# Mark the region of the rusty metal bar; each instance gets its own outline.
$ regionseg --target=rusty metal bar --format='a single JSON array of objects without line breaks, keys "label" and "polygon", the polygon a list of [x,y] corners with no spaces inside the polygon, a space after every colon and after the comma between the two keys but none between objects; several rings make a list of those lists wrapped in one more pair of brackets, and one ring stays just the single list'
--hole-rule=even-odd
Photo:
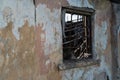
[{"label": "rusty metal bar", "polygon": [[77,27],[78,28],[74,27],[76,28],[65,30],[65,32],[67,32],[72,31],[77,29],[81,29],[81,30],[86,28],[87,27],[83,28]]},{"label": "rusty metal bar", "polygon": [[74,41],[82,38],[82,36],[79,36],[81,37],[68,41],[63,43],[63,45],[68,44]]},{"label": "rusty metal bar", "polygon": [[85,31],[81,31],[79,32],[69,36],[65,36],[64,38],[68,38],[77,36],[79,34],[83,33]]}]

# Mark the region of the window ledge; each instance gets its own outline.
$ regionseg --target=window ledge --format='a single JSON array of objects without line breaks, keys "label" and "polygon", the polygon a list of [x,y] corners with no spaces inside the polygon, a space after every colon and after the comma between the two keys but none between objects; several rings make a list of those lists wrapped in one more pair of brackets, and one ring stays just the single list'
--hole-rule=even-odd
[{"label": "window ledge", "polygon": [[58,65],[58,69],[61,70],[73,69],[74,68],[86,67],[95,65],[98,66],[100,65],[100,60],[83,60],[81,61],[66,61],[63,63]]}]

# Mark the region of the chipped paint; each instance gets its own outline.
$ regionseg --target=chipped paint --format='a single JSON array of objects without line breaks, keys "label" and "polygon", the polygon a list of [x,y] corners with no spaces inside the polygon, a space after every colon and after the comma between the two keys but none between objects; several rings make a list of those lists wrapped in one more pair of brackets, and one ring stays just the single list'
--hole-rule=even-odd
[{"label": "chipped paint", "polygon": [[17,40],[21,39],[20,38],[20,34],[18,30],[20,28],[24,25],[24,21],[27,20],[28,20],[30,26],[34,26],[35,25],[34,18],[34,6],[32,1],[31,0],[27,1],[29,0],[25,0],[19,1],[21,0],[15,1],[17,0],[10,0],[12,1],[8,0],[3,1],[5,0],[1,0],[2,4],[1,2],[0,13],[0,28],[4,28],[8,25],[6,24],[10,22],[15,22],[13,23],[14,25],[14,29],[13,27],[12,31]]},{"label": "chipped paint", "polygon": [[[12,22],[10,23],[8,23],[8,24],[5,28],[1,29],[0,30],[1,33],[0,34],[1,40],[0,38],[1,45],[0,49],[1,51],[1,55],[0,53],[1,59],[0,57],[1,65],[0,71],[1,69],[0,78],[2,80],[17,80],[19,78],[24,79],[28,79],[31,75],[33,78],[32,73],[34,73],[34,71],[31,71],[33,69],[34,70],[34,49],[33,51],[34,45],[34,27],[29,27],[28,23],[24,24],[22,28],[19,28],[20,34],[20,39],[18,42],[17,40],[13,34],[12,31],[13,26]],[[23,58],[24,53],[28,54],[24,56],[25,59],[23,59]],[[26,77],[21,77],[25,75],[26,75]],[[13,50],[14,48],[14,52],[13,54]],[[28,51],[28,53],[25,52]],[[22,40],[21,38],[22,36]],[[3,55],[3,59],[2,57]],[[27,36],[28,35],[30,36]]]}]

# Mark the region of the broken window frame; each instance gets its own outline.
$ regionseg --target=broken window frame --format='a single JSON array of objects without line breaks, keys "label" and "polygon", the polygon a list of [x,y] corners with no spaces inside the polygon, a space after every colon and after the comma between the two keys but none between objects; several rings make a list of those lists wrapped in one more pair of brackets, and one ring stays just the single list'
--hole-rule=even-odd
[{"label": "broken window frame", "polygon": [[[64,31],[64,27],[62,26],[65,26],[65,15],[66,11],[74,12],[77,13],[86,15],[90,15],[91,17],[91,39],[92,43],[91,44],[92,58],[87,60],[76,60],[78,61],[70,60],[64,60],[62,57],[62,63],[60,60],[60,63],[58,65],[58,70],[63,70],[75,68],[85,67],[94,65],[99,66],[100,64],[100,60],[96,58],[96,54],[92,54],[94,53],[92,52],[96,50],[93,50],[94,45],[93,47],[94,42],[93,38],[94,36],[93,32],[94,34],[94,18],[95,10],[94,10],[90,8],[84,8],[76,7],[70,6],[72,7],[62,7],[61,10],[62,8],[61,13],[61,18],[62,32],[62,37],[64,34],[63,35]],[[62,43],[63,45],[63,42]],[[64,52],[63,53],[64,55]]]},{"label": "broken window frame", "polygon": [[[78,15],[81,15],[86,17],[86,16],[90,16],[90,20],[89,21],[91,21],[90,24],[91,26],[90,26],[91,28],[90,28],[90,36],[89,37],[90,37],[90,45],[89,46],[91,46],[91,49],[90,49],[91,51],[90,51],[91,52],[90,55],[94,55],[92,54],[92,17],[94,13],[94,10],[90,8],[64,7],[62,8],[62,14],[61,17],[62,19],[61,19],[61,22],[62,22],[62,36],[65,36],[64,32],[65,33],[65,29],[64,28],[65,28],[65,15],[67,12],[68,14],[75,14],[75,15],[78,14]],[[64,59],[64,55],[65,54],[63,49],[63,61],[67,61]],[[71,17],[71,21],[72,21],[72,17]],[[68,60],[71,60],[71,59],[68,59]],[[78,60],[77,58],[76,60]],[[88,28],[86,27],[86,28]],[[64,49],[64,47],[63,48]],[[79,59],[79,60],[81,60]],[[63,37],[64,38],[64,37]],[[63,41],[64,42],[64,41]],[[64,44],[64,43],[63,43]],[[73,59],[72,59],[73,60]]]},{"label": "broken window frame", "polygon": [[61,58],[62,60],[62,63],[60,59],[60,62],[58,65],[58,70],[61,70],[59,71],[64,70],[76,68],[84,67],[93,66],[93,65],[97,67],[98,66],[100,66],[100,61],[101,60],[97,59],[96,54],[93,54],[95,50],[94,50],[93,46],[94,48],[93,44],[94,46],[94,38],[93,40],[94,34],[94,20],[95,10],[94,10],[90,8],[81,8],[70,6],[72,7],[62,7],[61,10],[62,8],[61,13],[61,19],[62,31],[62,35],[65,35],[63,34],[64,30],[63,26],[66,26],[64,25],[65,21],[65,14],[66,10],[70,10],[73,11],[74,9],[75,12],[79,12],[81,14],[85,13],[87,15],[91,15],[91,29],[92,27],[91,31],[92,29],[91,33],[91,37],[92,45],[91,43],[92,47],[92,50],[91,48],[92,52],[92,56],[94,56],[90,59],[86,61],[84,60],[82,60],[78,61],[80,60],[75,61],[71,60],[65,60],[65,62],[63,58]]}]

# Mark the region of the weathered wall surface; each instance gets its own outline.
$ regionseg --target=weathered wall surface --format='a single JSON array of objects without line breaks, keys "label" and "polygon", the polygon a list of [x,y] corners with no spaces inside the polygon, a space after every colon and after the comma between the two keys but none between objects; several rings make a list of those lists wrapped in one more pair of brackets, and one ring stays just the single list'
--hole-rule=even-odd
[{"label": "weathered wall surface", "polygon": [[118,59],[119,67],[120,69],[120,61],[119,63],[120,59],[120,50],[119,52],[120,48],[120,36],[119,38],[120,34],[120,16],[119,18],[120,10],[120,4],[113,4],[114,11],[116,20],[116,22],[114,26],[116,29],[116,35],[115,35],[117,39],[117,54],[118,52],[117,56],[118,54]]},{"label": "weathered wall surface", "polygon": [[[64,0],[58,1],[60,0],[52,1],[54,0],[50,1],[46,0],[47,1],[41,0],[36,0],[36,13],[37,11],[36,21],[37,27],[35,27],[41,31],[36,34],[38,34],[42,37],[37,38],[37,41],[41,43],[38,45],[39,44],[35,45],[40,47],[37,50],[37,54],[41,57],[38,57],[40,64],[39,62],[40,68],[39,75],[41,76],[42,74],[43,79],[48,80],[97,80],[102,78],[102,80],[106,80],[107,78],[110,80],[112,80],[112,69],[111,49],[111,39],[110,35],[111,19],[112,15],[111,8],[111,3],[108,1],[103,1],[105,0],[99,1],[101,0],[96,1],[88,0],[74,0],[76,1],[68,0]],[[94,49],[94,54],[98,57],[96,58],[101,60],[100,66],[98,67],[91,67],[74,69],[62,71],[57,71],[57,63],[58,65],[61,61],[62,63],[62,42],[61,16],[61,7],[64,6],[68,6],[87,7],[92,8],[96,10],[95,16],[94,35],[93,39],[94,39],[93,45]],[[47,75],[47,79],[46,77]]]},{"label": "weathered wall surface", "polygon": [[34,28],[35,24],[34,17],[34,12],[35,8],[32,0],[0,0],[0,80],[36,80],[34,79],[35,67],[35,54],[34,50],[35,46],[35,32]]},{"label": "weathered wall surface", "polygon": [[[88,7],[92,8],[96,10],[95,14],[95,18],[94,33],[93,40],[94,38],[93,46],[94,48],[93,52],[97,57],[97,58],[101,60],[100,66],[98,67],[90,67],[82,69],[81,68],[77,70],[71,70],[71,72],[67,72],[67,70],[64,74],[63,80],[67,80],[68,77],[69,79],[71,74],[72,75],[71,80],[99,80],[99,79],[106,80],[107,77],[111,80],[111,66],[112,68],[111,59],[111,50],[110,37],[110,33],[111,21],[110,23],[111,17],[111,6],[109,2],[104,0],[100,1],[101,0],[95,1],[91,1],[83,0],[82,2],[82,0],[79,2],[83,3],[78,5],[83,5],[84,7]],[[81,73],[81,75],[76,76],[76,74],[78,74]]]},{"label": "weathered wall surface", "polygon": [[113,43],[117,45],[114,45],[114,48],[115,52],[114,50],[115,55],[115,59],[117,63],[116,64],[117,68],[116,66],[117,71],[118,75],[117,73],[118,80],[120,79],[120,15],[119,17],[120,11],[120,4],[114,4],[116,3],[112,4],[113,5],[114,13],[116,20],[113,26],[115,27],[113,28],[114,34],[114,39],[112,40],[116,41]]},{"label": "weathered wall surface", "polygon": [[[35,0],[35,6],[33,0],[0,0],[0,80],[112,80],[112,62],[111,41],[111,36],[112,18],[115,18],[112,14],[112,7],[110,2],[106,0],[96,0],[98,1],[90,0],[39,0]],[[93,52],[96,57],[96,58],[101,60],[100,65],[101,66],[89,66],[84,68],[80,68],[61,71],[58,71],[58,64],[62,62],[62,39],[61,18],[61,7],[64,6],[72,6],[83,7],[87,7],[95,9],[94,24],[93,48]]]}]

